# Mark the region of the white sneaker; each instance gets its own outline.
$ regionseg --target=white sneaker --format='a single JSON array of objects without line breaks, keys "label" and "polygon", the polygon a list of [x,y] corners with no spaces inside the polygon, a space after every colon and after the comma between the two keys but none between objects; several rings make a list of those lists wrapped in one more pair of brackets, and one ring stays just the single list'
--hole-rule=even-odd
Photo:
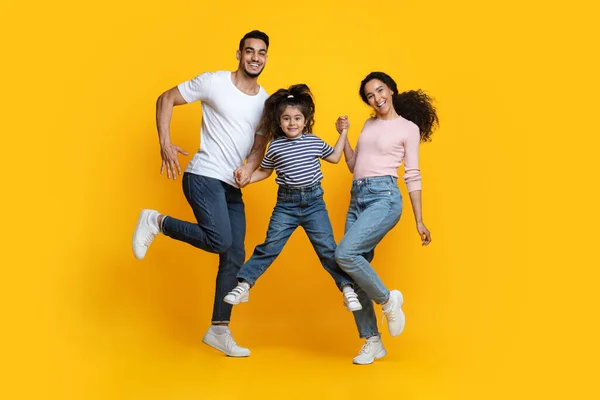
[{"label": "white sneaker", "polygon": [[154,210],[143,209],[141,213],[132,240],[132,245],[134,256],[138,259],[142,259],[144,258],[149,246],[160,231],[158,226],[157,219],[160,214]]},{"label": "white sneaker", "polygon": [[344,292],[343,295],[343,301],[345,306],[348,310],[352,312],[357,311],[362,309],[362,306],[359,301],[358,298],[357,294],[352,290]]},{"label": "white sneaker", "polygon": [[388,329],[392,338],[401,334],[404,328],[405,324],[405,316],[401,308],[403,303],[403,297],[400,291],[396,290],[392,290],[390,293],[389,300],[387,304],[383,309],[383,314],[387,319]]},{"label": "white sneaker", "polygon": [[387,353],[386,349],[385,349],[379,336],[375,336],[368,339],[366,341],[359,352],[359,353],[353,360],[354,364],[364,365],[373,363],[375,359],[383,358]]},{"label": "white sneaker", "polygon": [[202,341],[206,344],[224,353],[228,356],[233,357],[246,357],[250,355],[250,351],[249,349],[238,346],[232,336],[232,335],[228,328],[225,333],[221,334],[217,334],[213,332],[210,328],[205,335]]},{"label": "white sneaker", "polygon": [[229,304],[236,305],[242,302],[248,302],[249,298],[249,284],[245,282],[240,283],[231,291],[225,296],[223,301]]}]

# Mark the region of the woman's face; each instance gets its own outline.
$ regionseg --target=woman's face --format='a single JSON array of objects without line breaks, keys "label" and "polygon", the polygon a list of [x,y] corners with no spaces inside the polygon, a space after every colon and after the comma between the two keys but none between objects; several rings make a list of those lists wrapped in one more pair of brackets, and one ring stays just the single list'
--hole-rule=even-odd
[{"label": "woman's face", "polygon": [[383,116],[387,115],[391,112],[393,112],[393,104],[392,97],[394,93],[391,90],[385,83],[377,79],[373,79],[367,83],[364,88],[364,93],[367,99],[368,103],[374,110],[378,116]]}]

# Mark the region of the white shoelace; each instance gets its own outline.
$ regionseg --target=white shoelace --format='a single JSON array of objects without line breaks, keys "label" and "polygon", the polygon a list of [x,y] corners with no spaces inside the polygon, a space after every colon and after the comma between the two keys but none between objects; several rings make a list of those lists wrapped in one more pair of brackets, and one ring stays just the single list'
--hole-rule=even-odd
[{"label": "white shoelace", "polygon": [[156,236],[156,234],[152,232],[150,232],[148,236],[145,238],[144,243],[145,246],[148,247]]},{"label": "white shoelace", "polygon": [[226,343],[227,341],[226,347],[230,349],[232,349],[236,347],[239,347],[233,338],[231,333],[232,332],[228,331],[226,333]]},{"label": "white shoelace", "polygon": [[395,310],[391,305],[388,311],[383,311],[382,320],[382,325],[383,323],[384,317],[386,317],[389,325],[389,322],[394,322],[396,318],[395,311]]},{"label": "white shoelace", "polygon": [[373,342],[367,340],[359,352],[359,354],[366,354],[369,352],[371,345]]},{"label": "white shoelace", "polygon": [[368,339],[367,340],[363,346],[358,353],[359,355],[361,354],[365,354],[369,353],[370,350],[371,352],[371,346],[378,342],[376,341],[372,341]]}]

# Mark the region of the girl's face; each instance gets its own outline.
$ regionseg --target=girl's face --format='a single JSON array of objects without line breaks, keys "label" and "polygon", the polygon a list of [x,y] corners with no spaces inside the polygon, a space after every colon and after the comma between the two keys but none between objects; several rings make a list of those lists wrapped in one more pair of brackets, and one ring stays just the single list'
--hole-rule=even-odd
[{"label": "girl's face", "polygon": [[364,92],[368,102],[378,116],[386,116],[393,112],[394,112],[392,97],[393,93],[387,85],[378,79],[373,79],[366,84],[364,88]]},{"label": "girl's face", "polygon": [[283,112],[280,117],[280,125],[287,138],[296,138],[302,135],[306,124],[305,118],[301,111],[298,107],[288,106]]}]

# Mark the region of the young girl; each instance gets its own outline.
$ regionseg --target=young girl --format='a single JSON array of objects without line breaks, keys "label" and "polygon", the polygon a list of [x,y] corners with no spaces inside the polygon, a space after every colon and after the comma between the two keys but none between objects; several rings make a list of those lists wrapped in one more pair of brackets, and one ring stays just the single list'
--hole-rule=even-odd
[{"label": "young girl", "polygon": [[[354,360],[355,364],[369,364],[387,354],[380,339],[372,301],[382,306],[382,311],[386,318],[391,336],[398,336],[404,328],[405,318],[402,308],[403,296],[399,290],[388,290],[371,265],[375,247],[399,221],[402,209],[402,200],[397,183],[398,169],[403,161],[405,172],[403,177],[409,193],[415,218],[416,227],[424,245],[429,245],[432,236],[423,221],[421,203],[421,178],[418,160],[419,142],[429,141],[433,130],[438,123],[437,115],[429,97],[421,91],[399,92],[395,81],[387,74],[380,72],[372,72],[361,83],[359,93],[363,101],[372,107],[375,116],[365,121],[355,152],[347,141],[344,151],[348,167],[354,176],[351,193],[351,199],[346,221],[345,234],[336,250],[336,261],[356,282],[356,291],[363,310],[353,314],[361,337],[367,340]],[[336,123],[338,131],[348,130],[349,123],[346,117],[340,117]]]},{"label": "young girl", "polygon": [[320,166],[320,159],[337,164],[341,158],[346,140],[347,129],[342,130],[334,149],[312,133],[315,108],[311,93],[307,85],[299,84],[285,89],[280,89],[267,99],[258,129],[263,130],[271,142],[259,169],[252,174],[251,183],[257,182],[270,176],[275,168],[277,176],[275,182],[279,185],[277,202],[271,217],[265,242],[256,247],[252,256],[237,273],[239,284],[225,296],[224,302],[235,305],[248,301],[249,290],[274,261],[295,229],[300,226],[304,228],[324,268],[333,278],[337,286],[343,293],[343,300],[347,310],[356,311],[362,308],[353,289],[353,280],[335,263],[335,243],[332,228],[323,198],[323,190],[320,183],[323,177]]}]

